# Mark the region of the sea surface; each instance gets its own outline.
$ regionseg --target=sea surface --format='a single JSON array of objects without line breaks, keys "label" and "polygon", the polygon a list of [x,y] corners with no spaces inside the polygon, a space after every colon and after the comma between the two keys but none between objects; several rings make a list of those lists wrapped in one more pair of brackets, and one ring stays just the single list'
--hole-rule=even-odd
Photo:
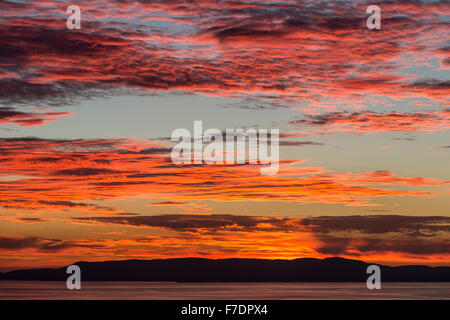
[{"label": "sea surface", "polygon": [[444,283],[382,283],[382,290],[368,290],[365,283],[186,283],[164,282],[83,282],[81,290],[68,290],[65,282],[19,281],[0,281],[0,299],[62,300],[89,300],[93,299],[110,300],[215,300],[294,300],[323,299],[327,300],[342,299],[346,300],[363,299],[450,299],[450,282]]}]

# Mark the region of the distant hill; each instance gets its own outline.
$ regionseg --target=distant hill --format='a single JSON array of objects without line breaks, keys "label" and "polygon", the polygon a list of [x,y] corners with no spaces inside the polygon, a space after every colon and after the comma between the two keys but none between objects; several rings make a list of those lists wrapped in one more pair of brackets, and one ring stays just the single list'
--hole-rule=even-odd
[{"label": "distant hill", "polygon": [[[74,263],[81,268],[81,275],[82,281],[166,281],[189,282],[365,282],[369,276],[366,272],[367,266],[371,264],[362,261],[339,258],[330,258],[322,259],[304,258],[292,260],[238,259],[220,259],[216,260],[197,258],[182,258],[178,259],[154,260],[136,260],[93,262],[80,262]],[[408,266],[393,267],[380,265],[381,271],[381,281],[386,282],[450,282],[450,267]],[[18,270],[0,274],[0,280],[24,280],[63,281],[67,280],[66,267],[51,269],[38,269]]]}]

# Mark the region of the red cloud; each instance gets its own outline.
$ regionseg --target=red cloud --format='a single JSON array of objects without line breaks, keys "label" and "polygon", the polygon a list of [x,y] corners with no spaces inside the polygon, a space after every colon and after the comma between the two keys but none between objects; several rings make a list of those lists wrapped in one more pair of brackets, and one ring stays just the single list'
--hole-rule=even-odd
[{"label": "red cloud", "polygon": [[309,203],[340,203],[350,205],[367,205],[371,199],[384,196],[429,196],[435,194],[421,191],[407,191],[391,190],[383,186],[389,185],[432,186],[446,186],[448,181],[415,177],[399,177],[389,172],[380,172],[356,174],[349,173],[343,174],[329,173],[323,168],[291,166],[300,162],[281,160],[279,175],[271,177],[259,175],[259,165],[175,165],[171,163],[168,149],[156,144],[122,139],[106,140],[49,140],[33,138],[11,138],[0,140],[0,160],[2,164],[0,173],[6,176],[24,176],[24,178],[0,182],[0,190],[3,195],[0,203],[3,207],[26,212],[45,209],[53,212],[63,210],[73,210],[113,214],[121,213],[113,208],[89,204],[95,200],[109,200],[139,195],[155,198],[169,198],[176,203],[197,200],[233,201],[240,200],[273,201],[289,201]]}]

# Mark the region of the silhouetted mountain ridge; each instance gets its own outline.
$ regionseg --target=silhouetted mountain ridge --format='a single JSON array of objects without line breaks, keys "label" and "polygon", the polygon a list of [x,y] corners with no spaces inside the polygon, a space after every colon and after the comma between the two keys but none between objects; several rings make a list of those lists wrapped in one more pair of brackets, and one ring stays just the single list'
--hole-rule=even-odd
[{"label": "silhouetted mountain ridge", "polygon": [[[245,259],[240,258],[222,259],[188,258],[141,260],[130,260],[95,262],[89,262],[81,261],[76,263],[81,269],[81,275],[82,281],[166,281],[189,282],[365,282],[369,275],[365,272],[370,264],[362,261],[334,257],[325,259],[303,258],[288,260]],[[382,281],[391,282],[450,282],[450,267],[408,266],[395,267],[380,265]],[[18,270],[0,274],[0,280],[30,280],[53,281],[65,281],[68,276],[66,272],[67,267],[53,269],[49,268],[38,269]]]}]

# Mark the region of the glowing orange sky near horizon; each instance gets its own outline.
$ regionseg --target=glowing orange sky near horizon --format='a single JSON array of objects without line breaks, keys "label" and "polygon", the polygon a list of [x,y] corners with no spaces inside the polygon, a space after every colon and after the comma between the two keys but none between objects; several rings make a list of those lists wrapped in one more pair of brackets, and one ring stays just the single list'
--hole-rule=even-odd
[{"label": "glowing orange sky near horizon", "polygon": [[[92,261],[189,257],[287,259],[338,256],[393,265],[408,264],[450,265],[450,145],[450,66],[448,42],[450,4],[425,1],[394,3],[381,1],[383,30],[371,31],[365,27],[367,1],[243,1],[200,0],[195,2],[173,1],[78,1],[82,11],[82,29],[66,30],[65,2],[39,0],[1,3],[0,16],[0,78],[0,244],[0,271],[23,268],[67,265],[82,260]],[[191,129],[194,120],[203,120],[205,128],[280,128],[280,168],[275,176],[260,175],[260,164],[175,165],[171,160],[170,133],[177,128]]]}]

